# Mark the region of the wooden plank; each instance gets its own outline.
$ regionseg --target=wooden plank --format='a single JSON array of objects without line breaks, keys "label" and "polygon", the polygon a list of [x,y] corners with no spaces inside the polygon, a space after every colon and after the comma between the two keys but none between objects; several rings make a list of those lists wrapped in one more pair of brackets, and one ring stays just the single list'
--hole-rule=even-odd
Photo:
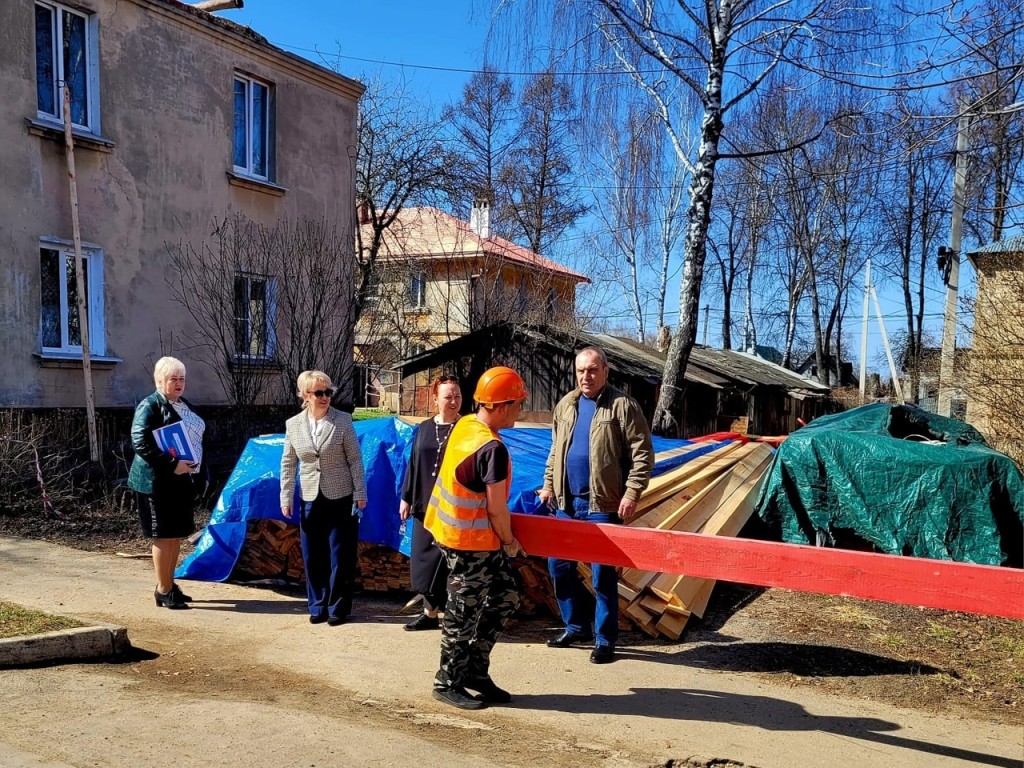
[{"label": "wooden plank", "polygon": [[730,442],[717,449],[690,461],[678,468],[653,479],[638,501],[638,506],[643,510],[682,489],[691,481],[698,482],[718,474],[736,462],[736,459],[729,455],[744,446],[738,442]]},{"label": "wooden plank", "polygon": [[732,509],[737,506],[757,480],[765,476],[772,459],[770,449],[762,445],[753,445],[754,449],[739,463],[729,470],[699,502],[692,505],[674,520],[665,522],[661,527],[693,532],[702,529],[712,517],[725,515],[722,509]]},{"label": "wooden plank", "polygon": [[666,612],[661,617],[656,624],[656,628],[659,633],[673,640],[677,640],[681,635],[684,629],[688,619],[688,614]]},{"label": "wooden plank", "polygon": [[668,613],[674,613],[682,615],[689,615],[692,613],[687,608],[669,603],[666,606],[665,611]]},{"label": "wooden plank", "polygon": [[620,573],[620,582],[624,583],[636,592],[640,592],[652,581],[656,578],[658,574],[637,569],[627,568]]},{"label": "wooden plank", "polygon": [[639,601],[635,601],[627,606],[624,612],[632,618],[639,624],[652,623],[654,620],[654,615],[648,611],[641,605]]},{"label": "wooden plank", "polygon": [[705,579],[703,585],[691,601],[689,607],[692,614],[701,617],[706,609],[713,589],[717,581],[710,579]]},{"label": "wooden plank", "polygon": [[641,597],[639,601],[641,607],[653,615],[659,615],[664,612],[668,602],[653,594],[648,594]]},{"label": "wooden plank", "polygon": [[617,586],[620,598],[625,600],[628,602],[632,602],[640,597],[639,593],[620,580]]},{"label": "wooden plank", "polygon": [[707,448],[709,442],[701,442],[683,446],[660,452],[655,454],[655,463],[656,465],[670,459],[698,450]]},{"label": "wooden plank", "polygon": [[672,593],[679,603],[692,613],[697,613],[694,610],[697,595],[702,591],[706,584],[711,583],[713,586],[714,580],[700,578],[694,577],[682,576],[674,586]]},{"label": "wooden plank", "polygon": [[683,572],[691,576],[764,586],[855,597],[1011,618],[1024,619],[1024,570],[929,559],[895,556],[707,535],[584,522],[548,517],[512,514],[512,526],[517,539],[531,555],[580,560],[656,572]]},{"label": "wooden plank", "polygon": [[[738,534],[751,515],[772,458],[770,449],[765,446],[760,446],[765,450],[751,458],[763,457],[760,467],[755,468],[745,479],[737,472],[737,479],[740,483],[726,501],[711,516],[700,532],[706,535],[734,536]],[[665,578],[656,579],[650,586],[651,589],[669,593],[681,604],[697,615],[702,616],[715,581],[681,576],[670,586]],[[703,593],[703,604],[698,606],[698,596]]]}]

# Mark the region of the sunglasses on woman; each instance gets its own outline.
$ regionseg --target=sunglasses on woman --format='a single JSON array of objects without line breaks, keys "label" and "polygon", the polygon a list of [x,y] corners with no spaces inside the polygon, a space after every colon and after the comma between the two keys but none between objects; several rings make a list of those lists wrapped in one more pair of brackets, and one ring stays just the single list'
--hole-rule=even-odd
[{"label": "sunglasses on woman", "polygon": [[335,389],[328,389],[324,390],[317,390],[308,392],[308,394],[315,396],[317,398],[321,398],[325,397],[329,398],[333,397],[335,393]]}]

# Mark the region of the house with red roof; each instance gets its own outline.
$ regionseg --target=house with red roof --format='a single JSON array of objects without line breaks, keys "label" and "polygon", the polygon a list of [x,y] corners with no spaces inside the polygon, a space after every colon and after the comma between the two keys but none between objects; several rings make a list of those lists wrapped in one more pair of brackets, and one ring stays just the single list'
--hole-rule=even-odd
[{"label": "house with red roof", "polygon": [[[497,322],[566,325],[574,319],[577,285],[590,282],[588,277],[490,232],[489,207],[485,201],[474,204],[469,223],[433,207],[404,208],[384,233],[384,240],[366,303],[356,328],[356,360],[377,370]],[[365,241],[370,238],[369,223],[360,221]]]}]

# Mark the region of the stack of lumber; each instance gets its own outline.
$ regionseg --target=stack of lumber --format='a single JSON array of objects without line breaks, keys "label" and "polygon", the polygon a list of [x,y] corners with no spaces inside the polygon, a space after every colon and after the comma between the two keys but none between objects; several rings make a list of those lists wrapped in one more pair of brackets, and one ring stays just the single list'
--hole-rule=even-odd
[{"label": "stack of lumber", "polygon": [[[736,536],[751,515],[772,458],[771,448],[763,443],[728,442],[654,479],[638,503],[639,516],[629,525],[640,527],[723,536]],[[714,585],[714,580],[689,577],[684,575],[652,573],[634,569],[624,569],[620,576],[619,589],[621,613],[648,635],[678,639],[690,615],[702,616]],[[700,446],[688,446],[674,452],[694,451]]]}]

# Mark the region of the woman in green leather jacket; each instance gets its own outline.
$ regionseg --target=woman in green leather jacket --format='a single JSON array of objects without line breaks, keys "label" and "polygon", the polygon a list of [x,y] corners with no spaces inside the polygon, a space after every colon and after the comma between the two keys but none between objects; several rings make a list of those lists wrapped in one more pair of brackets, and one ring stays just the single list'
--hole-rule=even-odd
[{"label": "woman in green leather jacket", "polygon": [[[152,540],[152,556],[157,582],[154,594],[156,605],[173,609],[187,608],[191,598],[183,593],[173,580],[180,551],[181,540],[195,531],[194,513],[195,503],[201,489],[202,441],[205,424],[183,397],[186,370],[182,362],[172,357],[162,357],[153,368],[156,391],[140,402],[136,409],[131,432],[132,443],[135,454],[129,475],[128,486],[136,492],[140,522],[144,536]],[[153,431],[180,422],[194,455],[192,461],[178,459],[176,450],[164,451],[158,443]]]}]

